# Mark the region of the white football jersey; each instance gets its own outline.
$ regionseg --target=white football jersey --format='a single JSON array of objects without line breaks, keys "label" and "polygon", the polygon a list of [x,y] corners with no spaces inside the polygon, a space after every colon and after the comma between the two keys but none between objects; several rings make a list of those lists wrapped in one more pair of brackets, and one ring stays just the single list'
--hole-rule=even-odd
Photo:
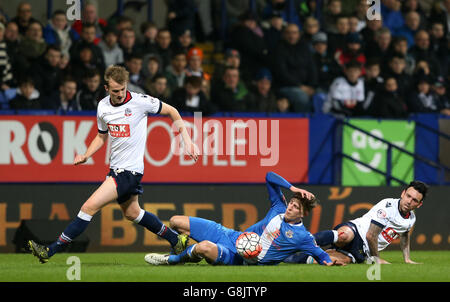
[{"label": "white football jersey", "polygon": [[144,168],[144,154],[146,145],[147,131],[147,118],[148,114],[158,114],[161,110],[162,104],[159,99],[143,94],[127,91],[125,101],[118,105],[113,105],[108,95],[99,102],[97,110],[97,119],[98,129],[100,133],[104,133],[108,132],[111,141],[110,164],[110,169],[123,169],[136,172],[143,174]]},{"label": "white football jersey", "polygon": [[400,199],[387,198],[382,200],[370,209],[366,214],[359,218],[350,221],[355,224],[359,233],[365,244],[366,252],[368,255],[368,247],[366,235],[372,222],[384,227],[378,238],[378,250],[380,251],[386,248],[393,240],[398,238],[402,233],[409,232],[414,225],[416,218],[413,211],[410,212],[407,218],[405,218],[400,214],[399,207],[399,203]]}]

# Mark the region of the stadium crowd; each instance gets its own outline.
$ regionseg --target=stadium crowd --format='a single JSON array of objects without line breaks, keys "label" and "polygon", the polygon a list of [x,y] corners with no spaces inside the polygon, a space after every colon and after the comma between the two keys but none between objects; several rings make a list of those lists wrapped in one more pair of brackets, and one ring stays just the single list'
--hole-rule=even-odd
[{"label": "stadium crowd", "polygon": [[[184,112],[200,111],[205,115],[221,112],[264,112],[268,113],[301,112],[313,112],[346,116],[366,116],[386,118],[404,118],[415,112],[431,112],[450,115],[449,80],[450,54],[450,0],[380,0],[381,11],[369,15],[366,0],[354,1],[356,5],[350,13],[344,13],[344,0],[325,0],[320,8],[317,1],[305,0],[259,0],[254,9],[249,9],[249,1],[227,1],[226,22],[220,22],[217,11],[221,1],[210,1],[216,8],[206,12],[206,18],[212,22],[211,29],[206,30],[199,24],[205,13],[194,0],[168,0],[167,27],[161,28],[151,21],[136,25],[134,19],[123,15],[114,15],[106,20],[99,17],[96,2],[85,1],[80,20],[68,22],[65,11],[56,10],[45,25],[34,18],[31,4],[22,1],[17,7],[17,15],[11,18],[2,12],[0,19],[0,109],[16,110],[47,109],[62,114],[73,111],[96,110],[97,102],[105,96],[103,85],[103,73],[106,67],[115,64],[124,65],[130,73],[129,90],[154,96]],[[198,41],[214,43],[221,59],[212,61],[214,67],[210,74],[204,70],[204,49],[198,46]]]}]

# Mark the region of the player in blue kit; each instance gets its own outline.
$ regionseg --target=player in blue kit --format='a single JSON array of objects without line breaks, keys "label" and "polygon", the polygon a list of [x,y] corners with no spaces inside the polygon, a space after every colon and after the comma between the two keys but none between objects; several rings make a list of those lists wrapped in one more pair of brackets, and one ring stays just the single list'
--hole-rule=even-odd
[{"label": "player in blue kit", "polygon": [[[280,263],[287,257],[301,251],[313,257],[318,263],[329,266],[342,263],[338,261],[332,261],[328,255],[315,242],[314,238],[306,229],[302,222],[303,217],[307,215],[315,207],[317,200],[312,193],[294,186],[277,174],[270,172],[266,176],[266,183],[271,203],[270,209],[263,220],[248,228],[246,232],[254,232],[261,236],[262,251],[258,256],[257,263],[263,265],[274,265]],[[199,243],[190,246],[179,255],[165,255],[154,253],[147,254],[144,259],[149,263],[154,265],[183,263],[188,262],[197,262],[204,258],[211,264],[239,265],[244,264],[244,260],[237,252],[235,245],[236,240],[243,232],[232,230],[212,221],[196,217],[180,216],[173,216],[170,220],[170,226],[179,232],[188,235]],[[283,194],[280,187],[291,190],[294,194],[288,204]]]}]

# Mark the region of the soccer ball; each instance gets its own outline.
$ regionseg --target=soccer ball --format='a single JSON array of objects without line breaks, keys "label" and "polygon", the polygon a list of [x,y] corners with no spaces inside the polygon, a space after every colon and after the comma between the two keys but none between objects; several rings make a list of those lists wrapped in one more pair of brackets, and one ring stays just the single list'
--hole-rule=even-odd
[{"label": "soccer ball", "polygon": [[239,255],[248,260],[256,258],[261,252],[262,250],[262,246],[260,242],[260,238],[259,235],[253,232],[244,232],[237,238],[236,243],[236,248]]}]

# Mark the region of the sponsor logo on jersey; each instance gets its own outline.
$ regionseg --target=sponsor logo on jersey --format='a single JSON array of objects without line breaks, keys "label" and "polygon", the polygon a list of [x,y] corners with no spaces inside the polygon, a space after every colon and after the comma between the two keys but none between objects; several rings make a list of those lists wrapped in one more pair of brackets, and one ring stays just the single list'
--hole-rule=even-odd
[{"label": "sponsor logo on jersey", "polygon": [[399,237],[399,234],[393,229],[389,227],[385,229],[381,233],[383,237],[388,243],[390,243],[395,239]]},{"label": "sponsor logo on jersey", "polygon": [[129,124],[108,124],[108,126],[109,132],[112,137],[130,137],[130,128]]}]

